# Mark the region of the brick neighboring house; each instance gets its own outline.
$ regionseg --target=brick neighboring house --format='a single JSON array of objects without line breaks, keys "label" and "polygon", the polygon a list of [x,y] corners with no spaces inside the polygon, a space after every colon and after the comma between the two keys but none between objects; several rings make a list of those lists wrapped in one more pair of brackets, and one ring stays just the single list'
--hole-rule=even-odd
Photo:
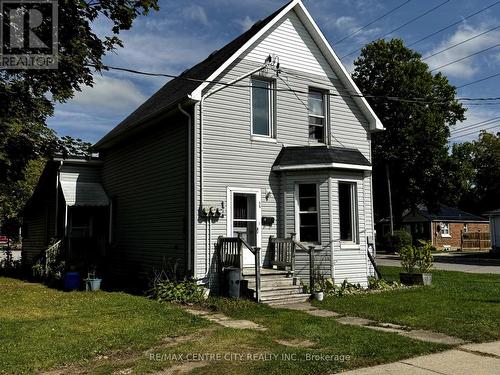
[{"label": "brick neighboring house", "polygon": [[[462,233],[478,233],[489,234],[490,228],[488,219],[465,212],[456,208],[441,205],[439,211],[433,213],[428,211],[425,207],[421,207],[415,211],[407,213],[404,217],[403,220],[408,231],[410,231],[414,240],[423,239],[430,241],[437,249],[458,250],[462,249]],[[483,244],[487,243],[489,246],[489,242],[482,241]]]}]

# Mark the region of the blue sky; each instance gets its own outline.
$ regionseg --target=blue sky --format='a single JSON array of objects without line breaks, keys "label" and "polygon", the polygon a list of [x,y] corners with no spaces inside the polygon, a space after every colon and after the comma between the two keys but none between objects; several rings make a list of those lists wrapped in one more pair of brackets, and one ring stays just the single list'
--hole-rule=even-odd
[{"label": "blue sky", "polygon": [[[138,19],[132,29],[122,34],[125,47],[104,58],[105,64],[153,72],[179,74],[248,29],[254,22],[265,17],[287,2],[283,0],[195,0],[173,1],[159,0],[160,11]],[[166,82],[166,78],[147,77],[117,72],[105,72],[101,75],[95,75],[95,85],[91,88],[86,87],[67,103],[56,105],[55,116],[47,122],[60,136],[68,135],[92,142],[96,142]],[[338,56],[343,56],[371,41],[397,28],[413,18],[444,2],[446,0],[412,0],[390,15],[374,23],[362,31],[338,44],[332,44],[407,0],[302,0],[332,45]],[[418,20],[385,37],[399,37],[409,44],[454,22],[461,21],[458,25],[436,35],[412,47],[425,57],[495,27],[500,25],[500,3],[492,8],[466,20],[463,18],[497,1],[450,0],[445,4]],[[500,72],[500,46],[441,69],[454,85],[459,86]],[[494,30],[426,60],[432,69],[473,53],[500,43],[500,27]],[[467,114],[467,121],[456,126],[453,141],[461,141],[477,138],[477,133],[467,135],[467,131],[459,131],[468,125],[500,116],[500,105],[470,105]],[[458,97],[500,97],[500,76],[458,90]],[[110,34],[106,22],[98,22],[93,27],[99,35]],[[348,69],[352,69],[352,62],[357,57],[357,53],[343,60]],[[484,127],[498,126],[489,131],[500,131],[499,123],[488,124]]]}]

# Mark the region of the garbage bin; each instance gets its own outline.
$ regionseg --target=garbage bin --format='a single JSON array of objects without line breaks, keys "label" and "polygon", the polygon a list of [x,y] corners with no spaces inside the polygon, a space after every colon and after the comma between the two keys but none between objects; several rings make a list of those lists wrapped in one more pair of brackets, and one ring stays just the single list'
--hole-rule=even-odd
[{"label": "garbage bin", "polygon": [[228,288],[228,296],[231,298],[240,298],[241,292],[241,290],[240,269],[235,267],[231,267],[226,269],[227,274]]}]

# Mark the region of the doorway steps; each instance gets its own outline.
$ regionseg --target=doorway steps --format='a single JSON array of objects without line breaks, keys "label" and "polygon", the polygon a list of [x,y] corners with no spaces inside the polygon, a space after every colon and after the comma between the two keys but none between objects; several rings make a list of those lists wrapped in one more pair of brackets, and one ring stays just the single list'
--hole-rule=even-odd
[{"label": "doorway steps", "polygon": [[[297,278],[292,276],[288,271],[265,268],[261,268],[261,287],[260,302],[271,305],[276,305],[297,303],[309,301],[310,294],[303,293],[303,289]],[[247,281],[247,285],[250,296],[255,298],[255,272],[254,268],[243,268],[243,279]]]}]

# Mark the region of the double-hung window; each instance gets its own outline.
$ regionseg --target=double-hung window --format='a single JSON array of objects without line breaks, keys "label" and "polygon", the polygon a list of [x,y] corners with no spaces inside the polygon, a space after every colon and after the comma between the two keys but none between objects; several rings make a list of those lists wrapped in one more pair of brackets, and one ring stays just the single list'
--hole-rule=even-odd
[{"label": "double-hung window", "polygon": [[355,183],[345,182],[339,182],[339,211],[340,233],[340,240],[343,242],[358,243],[358,217],[357,206],[356,191],[357,191]]},{"label": "double-hung window", "polygon": [[325,93],[322,91],[314,89],[310,89],[308,94],[309,124],[309,139],[315,141],[322,143],[325,143],[326,131],[326,116]]},{"label": "double-hung window", "polygon": [[274,108],[273,97],[274,99],[273,90],[273,82],[269,80],[265,80],[256,78],[252,78],[251,82],[252,84],[252,93],[251,97],[252,101],[252,135],[273,138],[273,112]]},{"label": "double-hung window", "polygon": [[449,224],[447,223],[441,223],[441,235],[444,237],[451,237],[450,234],[449,228]]},{"label": "double-hung window", "polygon": [[297,188],[298,192],[298,212],[299,240],[302,242],[318,243],[320,238],[319,221],[318,188],[316,184],[299,184]]}]

